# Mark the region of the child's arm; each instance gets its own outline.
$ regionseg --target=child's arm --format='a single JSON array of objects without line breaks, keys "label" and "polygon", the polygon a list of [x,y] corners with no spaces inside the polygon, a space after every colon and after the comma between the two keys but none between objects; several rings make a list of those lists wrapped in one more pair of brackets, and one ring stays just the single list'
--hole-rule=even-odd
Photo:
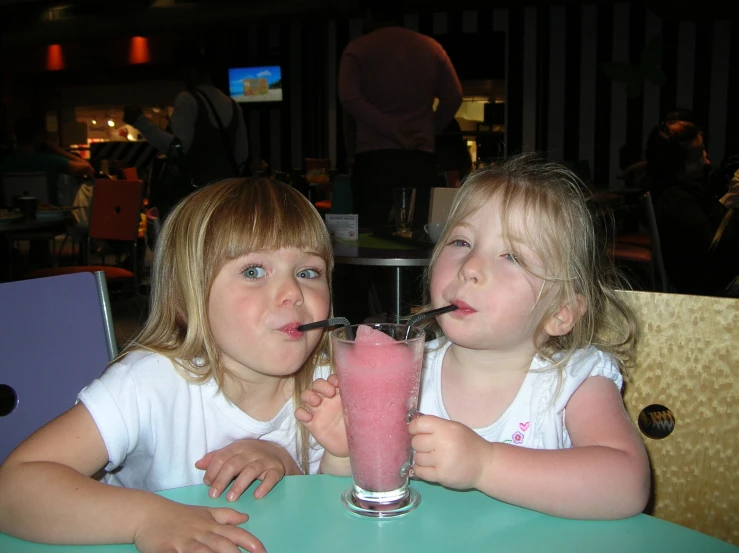
[{"label": "child's arm", "polygon": [[252,439],[242,439],[222,448],[208,453],[195,463],[196,468],[206,471],[203,480],[205,484],[210,486],[209,495],[216,499],[231,484],[226,500],[235,502],[256,479],[261,482],[252,495],[258,499],[263,497],[286,475],[296,475],[303,474],[296,462],[283,447],[266,440]]},{"label": "child's arm", "polygon": [[78,404],[24,441],[6,460],[0,468],[0,531],[28,540],[52,543],[76,544],[133,543],[142,552],[167,550],[198,551],[205,545],[216,551],[232,551],[235,544],[255,553],[264,553],[263,544],[248,532],[236,526],[245,522],[249,516],[227,508],[192,507],[170,501],[151,492],[116,487],[96,481],[90,477],[104,467],[108,461],[107,450],[95,423],[83,404]]},{"label": "child's arm", "polygon": [[296,410],[295,416],[311,433],[318,443],[322,445],[325,449],[320,465],[319,471],[324,474],[328,474],[344,476],[352,474],[348,456],[348,445],[344,423],[338,380],[337,375],[329,375],[328,380],[320,379],[314,381],[312,388],[303,392],[300,396],[304,406]]},{"label": "child's arm", "polygon": [[642,511],[648,499],[650,484],[649,462],[643,444],[626,413],[617,387],[606,377],[591,377],[586,379],[567,404],[565,422],[573,444],[571,449],[551,450],[532,449],[501,443],[489,443],[462,424],[424,415],[411,422],[412,446],[416,450],[413,469],[417,477],[455,488],[476,488],[496,499],[557,516],[584,519],[616,519],[635,515]]}]

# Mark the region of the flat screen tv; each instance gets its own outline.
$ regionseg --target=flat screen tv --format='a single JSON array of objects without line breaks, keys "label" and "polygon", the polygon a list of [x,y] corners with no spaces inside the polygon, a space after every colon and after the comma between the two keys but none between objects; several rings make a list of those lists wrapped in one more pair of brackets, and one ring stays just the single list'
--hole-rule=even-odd
[{"label": "flat screen tv", "polygon": [[254,67],[229,68],[229,86],[230,96],[237,102],[245,103],[258,102],[279,102],[283,100],[281,66],[252,66]]}]

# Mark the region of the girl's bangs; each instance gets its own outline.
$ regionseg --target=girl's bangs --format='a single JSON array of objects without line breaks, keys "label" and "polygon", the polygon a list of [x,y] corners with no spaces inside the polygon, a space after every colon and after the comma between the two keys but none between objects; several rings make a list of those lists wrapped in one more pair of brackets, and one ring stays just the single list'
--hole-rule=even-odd
[{"label": "girl's bangs", "polygon": [[[217,234],[214,238],[214,245],[221,243],[224,259],[235,259],[251,252],[287,248],[295,248],[311,251],[318,246],[318,251],[314,252],[328,261],[332,258],[331,242],[324,223],[311,205],[297,192],[293,195],[271,185],[246,187],[233,202],[224,202],[220,213],[214,213],[213,221],[219,221]],[[231,224],[222,224],[228,220]]]}]

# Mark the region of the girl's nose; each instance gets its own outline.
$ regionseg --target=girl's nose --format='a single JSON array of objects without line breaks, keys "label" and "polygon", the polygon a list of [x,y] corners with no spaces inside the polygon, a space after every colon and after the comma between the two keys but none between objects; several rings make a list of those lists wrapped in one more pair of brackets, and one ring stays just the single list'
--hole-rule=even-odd
[{"label": "girl's nose", "polygon": [[286,278],[280,285],[278,289],[278,295],[277,300],[280,305],[302,305],[303,301],[303,295],[302,290],[295,278]]},{"label": "girl's nose", "polygon": [[470,281],[474,283],[480,283],[483,279],[484,274],[481,260],[472,251],[463,262],[459,272],[460,278],[464,281]]}]

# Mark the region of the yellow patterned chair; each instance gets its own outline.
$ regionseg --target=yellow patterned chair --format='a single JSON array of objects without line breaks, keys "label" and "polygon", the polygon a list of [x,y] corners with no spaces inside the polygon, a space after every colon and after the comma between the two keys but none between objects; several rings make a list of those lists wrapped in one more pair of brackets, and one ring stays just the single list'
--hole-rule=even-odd
[{"label": "yellow patterned chair", "polygon": [[653,473],[653,492],[647,513],[739,545],[739,299],[628,291],[620,292],[634,309],[640,324],[635,370],[625,386],[624,397],[628,413],[638,425],[650,456]]}]

